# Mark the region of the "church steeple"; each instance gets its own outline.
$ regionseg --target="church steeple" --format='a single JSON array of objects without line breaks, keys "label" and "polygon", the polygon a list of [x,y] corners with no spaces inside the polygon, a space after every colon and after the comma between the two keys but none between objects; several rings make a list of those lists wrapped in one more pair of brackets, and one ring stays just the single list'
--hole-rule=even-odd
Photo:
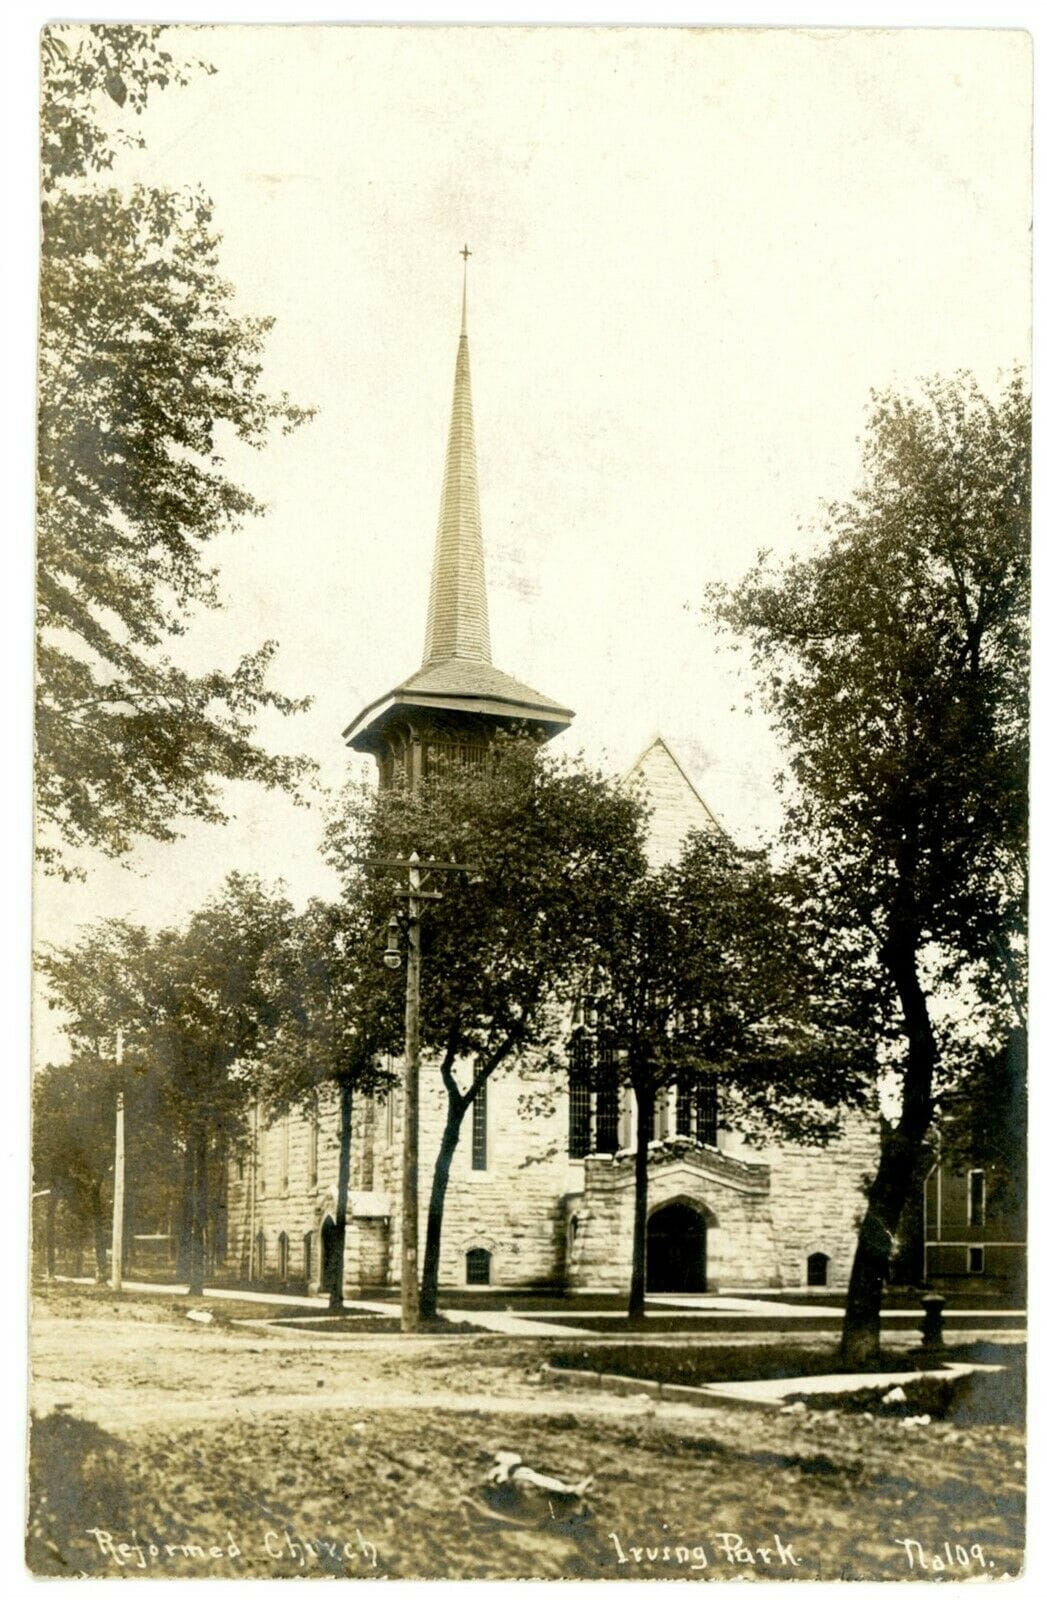
[{"label": "church steeple", "polygon": [[[343,734],[350,747],[378,758],[381,785],[393,784],[400,774],[413,786],[426,776],[435,753],[474,766],[481,763],[498,728],[525,728],[537,739],[548,739],[569,725],[574,713],[492,665],[478,487],[466,320],[466,286],[463,279],[461,327],[456,360],[451,417],[432,572],[423,661],[420,670],[360,711]],[[462,250],[466,263],[473,252]]]},{"label": "church steeple", "polygon": [[466,276],[469,250],[465,245],[462,296],[462,316],[455,371],[451,416],[432,572],[422,667],[451,658],[490,663],[491,654],[472,404],[466,312]]}]

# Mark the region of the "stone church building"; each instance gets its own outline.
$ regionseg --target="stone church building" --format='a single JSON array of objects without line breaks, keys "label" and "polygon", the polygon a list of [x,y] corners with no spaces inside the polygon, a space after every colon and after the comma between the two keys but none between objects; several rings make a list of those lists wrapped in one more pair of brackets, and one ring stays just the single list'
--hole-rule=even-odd
[{"label": "stone church building", "polygon": [[[629,1285],[633,1219],[634,1108],[579,1033],[570,1049],[570,1068],[546,1115],[533,1115],[526,1062],[496,1072],[469,1113],[453,1166],[443,1222],[442,1284],[621,1291]],[[700,1096],[666,1091],[658,1104],[649,1174],[648,1283],[653,1292],[846,1286],[863,1205],[862,1178],[875,1167],[878,1136],[876,1118],[851,1118],[840,1141],[823,1150],[780,1143],[756,1150],[722,1127],[713,1085]],[[490,645],[463,288],[462,318],[422,663],[417,671],[359,712],[344,732],[349,748],[375,757],[380,787],[423,779],[434,749],[479,768],[496,729],[523,725],[545,740],[569,726],[573,712],[494,666]],[[249,1150],[230,1167],[227,1200],[227,1265],[245,1277],[328,1287],[338,1162],[338,1115],[334,1101],[312,1113],[293,1113],[270,1126],[256,1111]],[[401,1096],[395,1089],[385,1099],[356,1101],[345,1263],[345,1289],[352,1294],[398,1282]],[[691,829],[720,826],[666,740],[657,736],[638,757],[624,781],[644,787],[652,807],[649,850],[655,865],[669,859]],[[436,1064],[422,1062],[420,1093],[420,1213],[423,1223],[444,1115],[442,1086]]]}]

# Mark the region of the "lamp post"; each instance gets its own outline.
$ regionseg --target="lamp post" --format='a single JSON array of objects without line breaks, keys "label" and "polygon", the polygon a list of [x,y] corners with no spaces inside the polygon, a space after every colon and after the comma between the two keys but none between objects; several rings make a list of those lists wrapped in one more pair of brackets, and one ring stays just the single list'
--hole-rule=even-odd
[{"label": "lamp post", "polygon": [[424,887],[433,873],[474,872],[473,867],[452,861],[442,862],[431,859],[423,861],[415,850],[408,858],[367,859],[366,866],[393,868],[406,875],[406,885],[395,888],[396,897],[406,902],[403,915],[390,917],[384,961],[392,970],[400,967],[399,938],[401,927],[406,934],[407,956],[405,1011],[405,1060],[403,1082],[403,1129],[401,1191],[401,1331],[418,1332],[420,1322],[418,1267],[418,1212],[421,947],[420,925],[425,902],[442,899],[440,891]]}]

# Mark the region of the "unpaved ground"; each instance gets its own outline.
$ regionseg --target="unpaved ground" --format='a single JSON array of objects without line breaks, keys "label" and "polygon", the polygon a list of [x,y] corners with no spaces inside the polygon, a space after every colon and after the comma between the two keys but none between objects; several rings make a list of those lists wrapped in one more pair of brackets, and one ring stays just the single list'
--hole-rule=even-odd
[{"label": "unpaved ground", "polygon": [[[594,1391],[546,1390],[534,1378],[546,1351],[538,1341],[312,1337],[251,1326],[189,1323],[183,1306],[112,1302],[68,1292],[48,1295],[34,1318],[34,1435],[29,1557],[35,1572],[165,1576],[608,1577],[642,1576],[959,1577],[982,1570],[957,1564],[977,1544],[992,1578],[1017,1572],[1022,1533],[1023,1444],[1012,1427],[902,1429],[896,1422],[663,1405]],[[542,1499],[491,1501],[483,1485],[496,1450],[513,1450],[536,1468],[594,1480],[581,1511]],[[754,1562],[728,1562],[728,1535],[738,1538]]]}]

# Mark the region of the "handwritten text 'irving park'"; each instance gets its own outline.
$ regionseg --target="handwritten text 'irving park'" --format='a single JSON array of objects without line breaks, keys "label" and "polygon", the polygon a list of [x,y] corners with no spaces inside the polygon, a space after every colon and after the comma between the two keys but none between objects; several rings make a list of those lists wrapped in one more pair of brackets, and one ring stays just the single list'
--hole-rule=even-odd
[{"label": "handwritten text 'irving park'", "polygon": [[802,1565],[802,1558],[796,1555],[791,1544],[785,1544],[777,1534],[773,1534],[773,1544],[748,1544],[737,1532],[719,1531],[713,1535],[710,1546],[680,1542],[657,1545],[624,1545],[616,1532],[609,1534],[619,1565],[637,1565],[670,1564],[696,1571],[705,1570],[713,1560],[729,1565],[796,1567]]}]

